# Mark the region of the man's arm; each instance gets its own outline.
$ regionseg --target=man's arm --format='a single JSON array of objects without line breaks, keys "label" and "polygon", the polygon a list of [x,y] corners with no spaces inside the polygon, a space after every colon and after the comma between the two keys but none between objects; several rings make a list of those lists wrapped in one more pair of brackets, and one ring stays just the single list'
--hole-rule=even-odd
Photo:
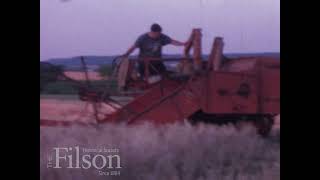
[{"label": "man's arm", "polygon": [[182,42],[175,40],[172,39],[171,42],[172,45],[179,46],[183,46],[187,45],[187,42]]},{"label": "man's arm", "polygon": [[128,57],[137,47],[135,44],[131,46],[123,56],[126,57]]}]

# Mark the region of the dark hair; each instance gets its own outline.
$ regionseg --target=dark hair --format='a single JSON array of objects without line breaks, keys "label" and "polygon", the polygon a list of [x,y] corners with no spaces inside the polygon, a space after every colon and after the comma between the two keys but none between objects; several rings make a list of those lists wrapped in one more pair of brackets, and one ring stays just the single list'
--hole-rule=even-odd
[{"label": "dark hair", "polygon": [[162,30],[161,26],[159,24],[155,23],[156,24],[152,24],[151,29],[152,32],[161,32]]}]

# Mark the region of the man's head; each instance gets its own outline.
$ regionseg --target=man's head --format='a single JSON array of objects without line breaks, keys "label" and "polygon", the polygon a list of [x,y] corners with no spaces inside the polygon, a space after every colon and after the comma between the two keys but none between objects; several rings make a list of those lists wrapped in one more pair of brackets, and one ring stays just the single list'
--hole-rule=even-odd
[{"label": "man's head", "polygon": [[150,30],[151,30],[150,33],[151,37],[152,35],[152,38],[156,38],[160,37],[162,30],[161,26],[159,24],[155,23],[153,25],[152,23]]}]

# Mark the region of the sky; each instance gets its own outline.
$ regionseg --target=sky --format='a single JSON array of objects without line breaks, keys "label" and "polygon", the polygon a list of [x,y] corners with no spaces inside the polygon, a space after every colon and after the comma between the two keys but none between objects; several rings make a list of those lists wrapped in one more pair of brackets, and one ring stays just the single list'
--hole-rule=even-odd
[{"label": "sky", "polygon": [[[172,38],[181,41],[186,41],[190,35],[193,28],[201,28],[203,36],[202,39],[203,53],[209,53],[213,43],[214,37],[220,36],[224,38],[225,47],[224,52],[246,53],[253,52],[280,52],[280,0],[40,0],[40,60],[46,60],[52,58],[63,58],[84,55],[95,55],[102,56],[123,54],[134,42],[138,36],[148,31],[151,24],[156,22],[162,26],[163,32]],[[169,45],[164,47],[164,54],[182,54],[183,48]]]}]

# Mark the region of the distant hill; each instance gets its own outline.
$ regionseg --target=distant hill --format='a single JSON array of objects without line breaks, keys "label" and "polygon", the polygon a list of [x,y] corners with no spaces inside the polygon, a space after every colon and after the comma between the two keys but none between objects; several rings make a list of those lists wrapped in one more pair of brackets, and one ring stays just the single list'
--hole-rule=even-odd
[{"label": "distant hill", "polygon": [[[51,59],[41,62],[46,62],[50,63],[54,65],[59,65],[63,66],[65,70],[81,70],[82,65],[81,67],[80,55],[79,57],[65,58],[59,58]],[[94,70],[98,68],[99,66],[107,64],[111,64],[112,62],[117,56],[84,56],[85,60],[85,61],[89,70]],[[225,56],[232,58],[246,57],[255,56],[261,56],[279,58],[280,60],[280,53],[226,53]],[[167,58],[178,58],[183,56],[174,54],[172,55],[165,55],[162,57]],[[203,59],[207,60],[209,55],[203,55]]]},{"label": "distant hill", "polygon": [[[57,58],[51,59],[44,61],[55,65],[60,65],[64,67],[64,69],[69,70],[81,70],[82,65],[81,62],[81,58],[79,57],[74,57],[70,58]],[[116,56],[85,56],[84,58],[86,63],[89,70],[97,69],[99,66],[107,64],[111,64],[113,60]]]}]

